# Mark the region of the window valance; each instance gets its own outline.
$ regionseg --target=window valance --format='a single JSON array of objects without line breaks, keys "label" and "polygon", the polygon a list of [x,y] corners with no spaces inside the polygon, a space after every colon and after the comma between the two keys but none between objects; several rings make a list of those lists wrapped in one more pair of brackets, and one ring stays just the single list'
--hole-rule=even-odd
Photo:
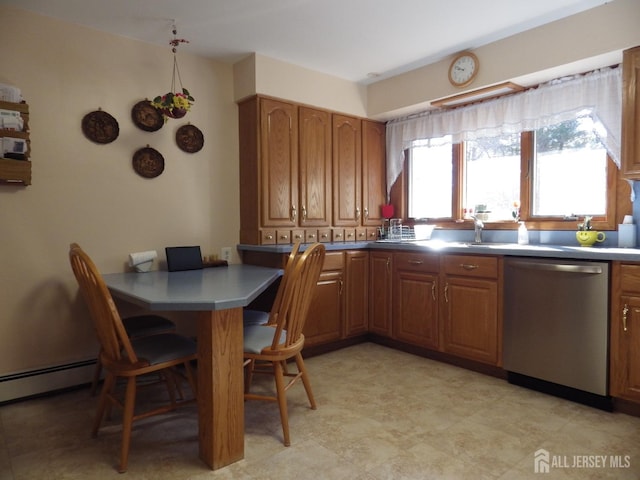
[{"label": "window valance", "polygon": [[620,168],[622,89],[622,68],[610,67],[586,74],[554,80],[527,91],[452,110],[433,111],[389,121],[386,128],[387,148],[387,189],[391,187],[401,172],[404,164],[404,152],[415,140],[437,138],[450,134],[455,143],[483,137],[517,133],[541,128],[572,119],[581,114],[588,114],[599,127],[599,135],[613,160]]}]

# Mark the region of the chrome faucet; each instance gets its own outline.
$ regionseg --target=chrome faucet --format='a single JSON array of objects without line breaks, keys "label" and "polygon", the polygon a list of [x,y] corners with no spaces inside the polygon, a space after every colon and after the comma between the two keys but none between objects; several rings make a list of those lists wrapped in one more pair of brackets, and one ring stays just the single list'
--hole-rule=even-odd
[{"label": "chrome faucet", "polygon": [[481,243],[482,241],[482,231],[484,227],[484,225],[482,221],[476,216],[472,216],[471,218],[473,219],[474,223],[474,243]]}]

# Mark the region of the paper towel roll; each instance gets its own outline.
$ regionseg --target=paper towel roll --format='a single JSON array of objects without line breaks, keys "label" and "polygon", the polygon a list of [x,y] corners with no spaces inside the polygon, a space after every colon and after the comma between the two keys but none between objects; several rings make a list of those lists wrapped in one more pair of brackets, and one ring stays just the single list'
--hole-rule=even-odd
[{"label": "paper towel roll", "polygon": [[143,252],[129,253],[129,265],[132,267],[139,265],[146,262],[152,262],[157,256],[157,251],[145,251]]}]

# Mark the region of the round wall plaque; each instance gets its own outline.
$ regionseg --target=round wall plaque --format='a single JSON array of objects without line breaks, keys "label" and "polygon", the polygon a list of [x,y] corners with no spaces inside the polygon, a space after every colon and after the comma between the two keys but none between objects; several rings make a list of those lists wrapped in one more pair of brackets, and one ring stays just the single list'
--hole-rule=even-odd
[{"label": "round wall plaque", "polygon": [[141,176],[145,178],[154,178],[160,175],[164,169],[164,158],[158,151],[148,146],[136,151],[133,156],[132,163],[134,170]]},{"label": "round wall plaque", "polygon": [[204,141],[203,135],[200,129],[190,124],[180,126],[176,132],[176,143],[180,149],[188,153],[195,153],[202,149]]},{"label": "round wall plaque", "polygon": [[90,140],[96,143],[105,144],[113,142],[119,136],[119,125],[115,118],[108,113],[101,110],[97,110],[89,113],[84,116],[82,120],[82,130],[85,136]]},{"label": "round wall plaque", "polygon": [[164,118],[161,112],[151,104],[150,100],[145,100],[137,103],[133,106],[131,113],[133,123],[139,128],[148,132],[153,132],[159,130],[164,124]]}]

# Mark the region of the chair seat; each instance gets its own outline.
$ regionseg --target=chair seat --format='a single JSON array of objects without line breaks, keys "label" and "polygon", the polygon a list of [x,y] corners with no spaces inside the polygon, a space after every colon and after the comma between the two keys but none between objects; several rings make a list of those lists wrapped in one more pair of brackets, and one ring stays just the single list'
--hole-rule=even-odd
[{"label": "chair seat", "polygon": [[145,359],[150,365],[154,365],[189,356],[196,355],[197,349],[196,342],[186,337],[177,334],[165,333],[131,340],[131,344],[138,358]]},{"label": "chair seat", "polygon": [[265,324],[268,322],[270,314],[267,312],[257,310],[245,309],[243,311],[243,325],[246,327],[252,325],[260,325]]},{"label": "chair seat", "polygon": [[158,315],[140,315],[123,319],[123,324],[128,335],[132,339],[150,335],[154,335],[177,329],[175,325],[171,320]]},{"label": "chair seat", "polygon": [[[250,353],[257,354],[261,353],[263,349],[272,345],[274,338],[275,327],[263,325],[250,325],[245,327],[244,332],[244,353]],[[281,334],[279,342],[284,343],[286,339],[286,331],[283,330]]]}]

